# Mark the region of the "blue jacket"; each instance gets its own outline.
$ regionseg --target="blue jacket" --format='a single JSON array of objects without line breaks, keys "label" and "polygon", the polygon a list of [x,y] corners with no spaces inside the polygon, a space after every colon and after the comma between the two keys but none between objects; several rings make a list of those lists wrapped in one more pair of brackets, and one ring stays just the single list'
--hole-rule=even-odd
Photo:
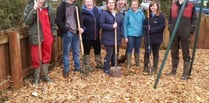
[{"label": "blue jacket", "polygon": [[142,25],[143,27],[143,22],[145,18],[143,11],[140,9],[139,8],[135,14],[132,9],[129,9],[127,13],[125,14],[124,19],[124,23],[123,21],[124,25],[124,37],[127,38],[129,36],[134,36],[136,37],[143,36],[144,32],[143,34],[143,29]]},{"label": "blue jacket", "polygon": [[114,40],[115,42],[114,34],[115,36],[115,28],[114,30],[113,25],[116,19],[117,25],[118,23],[117,32],[117,44],[120,45],[121,45],[121,39],[123,36],[123,17],[121,13],[115,15],[117,16],[115,18],[110,11],[106,10],[102,12],[100,16],[100,20],[99,22],[100,26],[102,29],[102,38],[101,43],[104,45],[115,45]]},{"label": "blue jacket", "polygon": [[94,7],[92,11],[87,10],[85,7],[83,7],[81,12],[82,18],[83,22],[82,20],[84,27],[84,33],[82,34],[83,38],[84,39],[91,40],[95,40],[99,39],[99,14],[100,16],[99,11],[97,7]]},{"label": "blue jacket", "polygon": [[163,32],[165,28],[165,18],[161,12],[159,16],[152,16],[150,15],[149,23],[150,25],[150,29],[151,30],[147,31],[148,25],[148,18],[145,19],[143,27],[145,31],[144,42],[147,43],[148,43],[148,32],[150,36],[150,43],[153,44],[161,44],[163,41]]}]

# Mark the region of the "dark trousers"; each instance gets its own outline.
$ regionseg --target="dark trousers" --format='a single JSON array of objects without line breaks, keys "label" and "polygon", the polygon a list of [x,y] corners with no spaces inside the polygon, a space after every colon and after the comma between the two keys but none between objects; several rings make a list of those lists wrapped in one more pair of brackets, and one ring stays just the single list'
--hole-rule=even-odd
[{"label": "dark trousers", "polygon": [[106,55],[104,59],[104,70],[109,70],[110,68],[110,63],[111,61],[111,66],[114,66],[115,64],[115,55],[116,57],[115,52],[115,47],[113,46],[105,45],[106,53]]},{"label": "dark trousers", "polygon": [[176,69],[179,63],[179,51],[181,45],[183,57],[184,62],[190,62],[190,55],[189,51],[190,43],[190,34],[181,34],[177,32],[174,38],[173,43],[171,49],[172,63],[172,67],[176,67]]},{"label": "dark trousers", "polygon": [[84,53],[85,55],[89,55],[90,53],[91,47],[93,47],[94,51],[95,56],[96,55],[101,53],[101,44],[99,39],[95,40],[91,40],[83,39]]},{"label": "dark trousers", "polygon": [[159,58],[159,53],[160,45],[162,44],[150,44],[150,51],[148,47],[149,46],[146,42],[145,44],[145,57],[149,57],[152,51],[153,55],[154,58]]}]

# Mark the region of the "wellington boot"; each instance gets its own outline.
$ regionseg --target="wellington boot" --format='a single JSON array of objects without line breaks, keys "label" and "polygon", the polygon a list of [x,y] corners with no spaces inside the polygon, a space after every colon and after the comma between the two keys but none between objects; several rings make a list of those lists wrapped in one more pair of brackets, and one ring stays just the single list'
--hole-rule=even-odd
[{"label": "wellington boot", "polygon": [[135,58],[135,63],[138,68],[139,66],[139,57],[140,59],[139,54],[134,54]]},{"label": "wellington boot", "polygon": [[90,64],[91,63],[89,55],[84,55],[84,65],[87,71],[93,72],[94,70],[93,66],[92,68]]},{"label": "wellington boot", "polygon": [[152,73],[156,74],[157,72],[158,65],[159,57],[154,57],[153,62],[154,65],[153,66]]},{"label": "wellington boot", "polygon": [[176,75],[176,73],[177,67],[172,67],[172,68],[171,72],[166,75],[168,76],[172,76]]},{"label": "wellington boot", "polygon": [[149,58],[148,56],[144,56],[144,67],[143,72],[144,74],[148,74],[149,72],[148,66]]},{"label": "wellington boot", "polygon": [[188,75],[190,67],[190,62],[184,62],[183,73],[182,77],[180,78],[183,80],[187,80],[188,79]]},{"label": "wellington boot", "polygon": [[120,63],[124,63],[125,62],[127,58],[126,55],[122,55],[118,60],[119,65]]},{"label": "wellington boot", "polygon": [[126,68],[129,69],[131,66],[131,54],[127,54],[127,64]]},{"label": "wellington boot", "polygon": [[103,69],[104,67],[103,63],[102,65],[102,60],[100,54],[99,54],[95,55],[96,66],[94,67],[97,68]]},{"label": "wellington boot", "polygon": [[53,80],[49,78],[48,73],[48,64],[43,64],[43,69],[42,67],[43,70],[44,78],[46,82],[55,82]]},{"label": "wellington boot", "polygon": [[40,79],[40,68],[35,68],[34,71],[34,78],[33,85],[37,85],[39,83]]}]

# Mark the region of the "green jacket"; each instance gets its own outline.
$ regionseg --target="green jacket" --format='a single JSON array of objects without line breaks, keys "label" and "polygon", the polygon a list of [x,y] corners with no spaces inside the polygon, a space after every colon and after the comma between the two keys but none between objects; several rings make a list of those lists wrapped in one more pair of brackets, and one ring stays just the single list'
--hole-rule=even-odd
[{"label": "green jacket", "polygon": [[[32,0],[30,1],[29,1],[24,10],[24,21],[29,27],[29,31],[28,36],[29,34],[29,40],[32,45],[34,45],[38,44],[38,36],[37,21],[37,11],[33,9],[34,2],[33,1],[34,0]],[[45,1],[44,6],[45,7],[49,8],[48,9],[49,15],[51,26],[51,31],[54,36],[56,36],[57,32],[56,33],[55,17],[52,7],[49,3]],[[43,40],[43,36],[42,29],[40,23],[39,23],[40,39],[42,42]]]}]

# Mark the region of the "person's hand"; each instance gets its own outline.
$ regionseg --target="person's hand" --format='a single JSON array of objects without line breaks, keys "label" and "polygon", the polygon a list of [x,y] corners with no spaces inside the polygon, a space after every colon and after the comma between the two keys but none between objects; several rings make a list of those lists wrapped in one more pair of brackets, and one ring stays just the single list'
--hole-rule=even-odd
[{"label": "person's hand", "polygon": [[113,25],[113,28],[117,28],[117,24],[116,21]]},{"label": "person's hand", "polygon": [[35,9],[33,10],[36,10],[42,6],[45,0],[37,0],[35,3],[33,8]]},{"label": "person's hand", "polygon": [[125,43],[128,43],[128,38],[125,38]]},{"label": "person's hand", "polygon": [[79,34],[81,34],[85,31],[84,30],[83,28],[79,28],[78,30]]}]

